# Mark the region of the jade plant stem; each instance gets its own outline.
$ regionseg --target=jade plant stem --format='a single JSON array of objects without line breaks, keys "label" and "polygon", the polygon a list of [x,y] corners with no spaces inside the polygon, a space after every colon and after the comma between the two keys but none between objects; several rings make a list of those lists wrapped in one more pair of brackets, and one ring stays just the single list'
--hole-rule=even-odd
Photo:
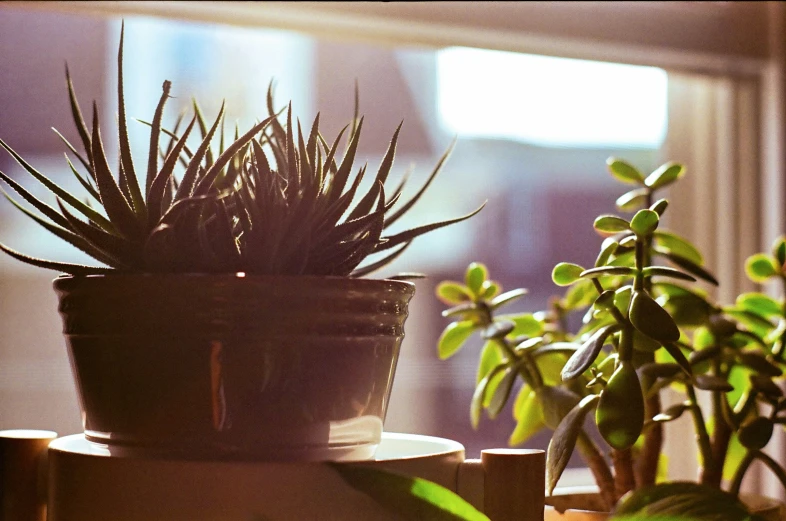
[{"label": "jade plant stem", "polygon": [[[711,440],[711,452],[713,460],[715,464],[712,469],[706,467],[702,469],[701,482],[720,489],[723,471],[723,462],[725,462],[733,430],[724,417],[722,400],[727,399],[717,390],[712,393],[712,404],[713,432]],[[713,373],[718,376],[724,377],[728,376],[721,373],[720,360],[713,360]]]},{"label": "jade plant stem", "polygon": [[616,503],[619,497],[616,493],[615,488],[614,478],[606,461],[597,446],[583,430],[579,435],[576,446],[580,454],[590,469],[599,488],[601,497],[606,507],[610,510]]},{"label": "jade plant stem", "polygon": [[696,430],[700,453],[702,461],[703,475],[712,475],[716,470],[709,436],[700,406],[698,402],[694,387],[689,383],[685,383],[686,391],[690,405],[690,409],[694,422],[694,426]]}]

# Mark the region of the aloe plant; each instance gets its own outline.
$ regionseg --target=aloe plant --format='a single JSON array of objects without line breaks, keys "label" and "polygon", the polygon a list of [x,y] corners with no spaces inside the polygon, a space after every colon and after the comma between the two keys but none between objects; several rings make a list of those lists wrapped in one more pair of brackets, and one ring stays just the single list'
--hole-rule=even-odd
[{"label": "aloe plant", "polygon": [[[268,91],[269,115],[225,146],[223,129],[224,105],[210,126],[195,101],[193,116],[180,134],[181,117],[173,130],[162,128],[163,109],[171,91],[171,82],[164,82],[161,97],[151,121],[145,183],[139,182],[129,143],[123,86],[123,33],[121,29],[118,57],[119,172],[111,172],[104,147],[97,106],[93,102],[92,125],[87,126],[66,67],[69,101],[82,151],[58,134],[83,171],[66,155],[67,166],[100,209],[66,191],[32,166],[1,139],[0,145],[32,176],[55,196],[57,209],[34,196],[28,189],[1,171],[0,178],[39,214],[4,192],[10,202],[50,232],[107,266],[86,266],[33,258],[0,243],[0,248],[16,259],[37,266],[72,274],[127,272],[199,273],[232,272],[350,276],[364,276],[384,266],[401,254],[415,237],[473,216],[478,210],[459,218],[420,226],[394,234],[386,234],[387,228],[399,220],[418,200],[436,176],[450,153],[448,148],[423,186],[406,202],[396,207],[404,186],[403,182],[387,196],[384,187],[393,163],[400,125],[368,191],[352,206],[367,167],[361,167],[353,175],[353,165],[363,122],[355,116],[343,159],[337,151],[346,127],[330,146],[319,131],[319,115],[305,140],[299,122],[295,133],[289,108],[285,124],[279,121],[281,111],[274,113],[272,87]],[[196,126],[201,137],[194,151],[187,144]],[[217,154],[210,148],[218,133],[221,139]],[[169,136],[168,146],[160,148],[161,135]],[[358,267],[365,259],[378,253],[383,254]]]},{"label": "aloe plant", "polygon": [[[438,349],[441,359],[452,357],[477,331],[485,341],[480,354],[476,387],[470,408],[472,424],[477,426],[483,409],[494,419],[511,399],[517,379],[522,381],[512,406],[517,425],[509,441],[519,445],[544,427],[554,431],[547,453],[547,489],[552,492],[574,449],[578,450],[594,474],[602,496],[610,509],[624,493],[663,481],[663,424],[689,414],[695,430],[702,471],[698,479],[702,486],[720,489],[724,477],[731,482],[728,489],[735,495],[751,462],[759,458],[786,485],[786,472],[761,449],[768,443],[774,426],[786,423],[786,399],[774,381],[783,374],[786,333],[786,302],[758,293],[742,294],[733,305],[716,304],[696,282],[718,285],[697,248],[685,239],[660,227],[669,202],[656,198],[656,192],[683,177],[684,166],[669,162],[647,176],[626,162],[612,157],[607,163],[611,174],[619,181],[636,186],[617,199],[619,210],[635,212],[631,219],[616,215],[600,215],[592,226],[603,239],[597,259],[590,268],[563,261],[553,268],[552,279],[558,286],[570,286],[564,295],[553,296],[546,312],[500,315],[500,308],[527,293],[521,289],[503,293],[480,262],[469,265],[463,282],[442,281],[436,295],[451,307],[442,314],[453,319],[439,339]],[[756,282],[779,278],[786,289],[786,239],[779,238],[770,254],[758,254],[747,260],[747,273]],[[664,409],[659,395],[666,387],[683,391],[685,400]],[[598,447],[584,426],[590,415],[607,448]],[[575,332],[567,329],[568,315],[583,312],[582,324]],[[712,405],[708,412],[701,409],[698,394],[709,393]]]}]

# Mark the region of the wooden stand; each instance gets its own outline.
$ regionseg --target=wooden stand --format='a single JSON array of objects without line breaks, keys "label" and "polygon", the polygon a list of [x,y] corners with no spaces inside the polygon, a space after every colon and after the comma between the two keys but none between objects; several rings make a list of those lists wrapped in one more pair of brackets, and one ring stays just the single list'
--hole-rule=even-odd
[{"label": "wooden stand", "polygon": [[46,521],[46,455],[49,443],[57,437],[56,432],[35,430],[9,430],[0,432],[0,504],[0,521]]}]

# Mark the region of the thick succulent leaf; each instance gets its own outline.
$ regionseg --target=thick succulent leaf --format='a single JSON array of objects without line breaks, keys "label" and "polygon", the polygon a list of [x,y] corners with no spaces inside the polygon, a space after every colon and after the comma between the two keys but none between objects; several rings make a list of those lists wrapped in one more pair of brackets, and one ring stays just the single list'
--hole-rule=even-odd
[{"label": "thick succulent leaf", "polygon": [[434,223],[413,228],[385,238],[385,242],[377,244],[374,251],[379,251],[393,247],[404,242],[407,242],[419,236],[432,231],[454,224],[464,221],[472,217],[478,213],[484,208],[486,203],[484,202],[480,207],[466,215],[456,218]]},{"label": "thick succulent leaf", "polygon": [[[90,175],[93,180],[94,176],[92,172],[92,168],[88,162],[64,136],[56,129],[52,128],[55,133],[63,142],[66,146],[77,158]],[[69,162],[68,158],[68,154],[66,152],[64,155]],[[72,170],[76,173],[76,169],[72,166]],[[82,179],[77,173],[77,175],[81,182]]]},{"label": "thick succulent leaf", "polygon": [[488,274],[487,268],[483,263],[473,262],[468,267],[465,274],[465,283],[470,292],[475,295],[479,295],[482,284],[487,280]]},{"label": "thick succulent leaf", "polygon": [[488,517],[484,515],[455,493],[435,483],[419,478],[414,478],[360,465],[354,465],[327,463],[331,468],[336,471],[347,484],[361,493],[367,495],[388,512],[401,519],[440,521],[489,521]]},{"label": "thick succulent leaf", "polygon": [[596,231],[605,234],[614,234],[622,232],[630,231],[630,223],[626,220],[614,215],[603,215],[596,218],[593,225]]},{"label": "thick succulent leaf", "polygon": [[357,127],[352,130],[344,157],[338,169],[332,179],[331,188],[329,195],[331,201],[335,200],[342,194],[350,174],[355,157],[363,123],[363,118],[361,118]]},{"label": "thick succulent leaf", "polygon": [[[383,158],[374,181],[374,185],[380,184],[384,184],[386,181],[392,166],[399,134],[403,122],[401,122],[394,133],[385,156]],[[369,192],[358,204],[349,215],[348,219],[353,219],[368,213],[374,204],[375,197]]]},{"label": "thick succulent leaf", "polygon": [[652,204],[649,209],[654,212],[659,216],[663,215],[668,206],[668,201],[665,199],[660,199]]},{"label": "thick succulent leaf", "polygon": [[536,393],[527,385],[523,385],[520,389],[513,406],[513,417],[517,421],[516,426],[509,438],[508,443],[511,447],[523,444],[530,438],[545,427],[542,410]]},{"label": "thick succulent leaf", "polygon": [[669,422],[675,420],[682,416],[685,411],[689,410],[691,406],[689,402],[679,403],[671,406],[667,408],[662,412],[654,416],[652,419],[653,422],[660,422],[658,423]]},{"label": "thick succulent leaf", "polygon": [[694,384],[699,389],[709,391],[726,392],[730,392],[734,390],[734,387],[725,379],[715,375],[701,374],[699,375],[694,375]]},{"label": "thick succulent leaf", "polygon": [[585,397],[564,417],[555,430],[553,434],[547,450],[546,477],[546,494],[551,495],[569,460],[583,426],[586,416],[597,404],[599,399],[598,395],[590,395]]},{"label": "thick succulent leaf", "polygon": [[633,290],[629,311],[629,318],[634,327],[644,334],[662,343],[676,342],[680,337],[680,333],[679,329],[674,321],[667,311],[662,307],[644,291]]},{"label": "thick succulent leaf", "polygon": [[650,362],[639,367],[638,370],[643,376],[654,378],[673,378],[683,371],[679,364],[673,363]]},{"label": "thick succulent leaf", "polygon": [[92,209],[68,192],[60,187],[34,168],[5,143],[1,138],[0,141],[0,146],[6,149],[19,164],[29,173],[55,195],[103,228],[108,229],[114,229],[113,224],[99,213]]},{"label": "thick succulent leaf", "polygon": [[211,142],[220,122],[223,121],[225,109],[225,103],[222,103],[221,107],[214,123],[201,143],[197,150],[193,155],[183,176],[175,196],[175,201],[180,201],[193,195],[194,188],[198,180],[199,169],[202,161],[209,149],[210,142]]},{"label": "thick succulent leaf", "polygon": [[604,276],[622,276],[631,277],[636,275],[637,271],[635,268],[624,266],[603,266],[605,267],[591,268],[580,273],[580,277],[588,279],[598,278]]},{"label": "thick succulent leaf", "polygon": [[438,352],[440,359],[447,359],[457,352],[469,338],[478,326],[472,321],[466,321],[454,322],[448,325],[441,335],[438,341]]},{"label": "thick succulent leaf", "polygon": [[399,248],[380,259],[376,261],[356,269],[349,275],[352,277],[363,277],[381,269],[389,264],[401,255],[402,255],[411,244],[411,241],[404,244]]},{"label": "thick succulent leaf", "polygon": [[779,274],[779,269],[775,258],[769,255],[760,253],[752,256],[747,259],[745,265],[745,269],[748,276],[753,282],[761,283],[765,282],[770,278]]},{"label": "thick succulent leaf", "polygon": [[502,339],[515,329],[516,325],[513,321],[506,320],[497,318],[481,332],[481,337],[487,340],[492,339]]},{"label": "thick succulent leaf", "polygon": [[643,184],[645,179],[639,170],[629,163],[621,159],[611,157],[606,161],[609,172],[617,179],[625,183],[638,184]]},{"label": "thick succulent leaf", "polygon": [[165,159],[160,171],[156,174],[147,190],[148,194],[148,228],[151,229],[157,224],[161,216],[166,210],[163,204],[166,192],[170,186],[170,180],[181,152],[195,124],[195,118],[193,118],[181,137],[174,146]]},{"label": "thick succulent leaf", "polygon": [[[29,203],[56,224],[63,228],[70,230],[71,229],[68,221],[53,208],[38,199],[14,180],[1,171],[0,172],[0,178],[5,182]],[[13,200],[7,196],[9,200]]]},{"label": "thick succulent leaf", "polygon": [[660,253],[671,253],[687,260],[699,266],[703,265],[704,261],[702,256],[698,249],[687,240],[673,233],[662,230],[656,230],[653,235],[654,241],[654,249]]},{"label": "thick succulent leaf", "polygon": [[[146,184],[146,194],[150,194],[152,186],[159,171],[158,166],[158,157],[159,141],[161,130],[161,123],[163,115],[164,105],[170,96],[171,82],[165,80],[162,86],[162,94],[154,114],[150,134],[148,158]],[[173,169],[177,159],[179,156],[179,152],[172,162]],[[128,173],[124,161],[124,173]],[[136,176],[133,181],[136,185]],[[147,216],[140,214],[141,218]],[[135,190],[131,190],[132,196]],[[136,200],[133,205],[137,206]],[[143,209],[145,207],[139,203]],[[185,140],[181,138],[184,144]],[[139,190],[137,186],[136,190]]]},{"label": "thick succulent leaf", "polygon": [[659,214],[649,209],[643,209],[638,211],[630,221],[630,229],[640,237],[645,237],[653,233],[657,229],[659,222]]},{"label": "thick succulent leaf", "polygon": [[738,296],[736,302],[738,307],[746,311],[768,318],[779,316],[783,313],[783,309],[782,305],[770,296],[760,293],[746,293]]},{"label": "thick succulent leaf", "polygon": [[786,266],[786,236],[781,236],[775,240],[772,247],[772,251],[775,258],[778,263],[782,267]]},{"label": "thick succulent leaf", "polygon": [[488,374],[481,379],[476,385],[470,405],[470,418],[471,424],[476,430],[479,424],[482,408],[489,403],[489,392],[493,394],[494,390],[499,383],[504,371],[507,367],[507,363],[501,363],[491,369]]},{"label": "thick succulent leaf", "polygon": [[561,262],[555,266],[552,272],[552,281],[559,286],[569,286],[581,278],[581,274],[586,270],[581,266],[573,263]]},{"label": "thick succulent leaf", "polygon": [[19,252],[1,243],[0,244],[0,250],[12,257],[27,264],[46,269],[54,270],[62,273],[66,273],[74,275],[109,274],[117,272],[114,269],[73,264],[51,261],[29,256]]},{"label": "thick succulent leaf", "polygon": [[411,208],[421,197],[431,184],[432,182],[441,171],[444,164],[451,154],[456,143],[455,138],[442,155],[426,180],[415,195],[414,195],[400,208],[397,211],[386,218],[386,226],[392,225],[394,223],[407,212],[411,209]]},{"label": "thick succulent leaf", "polygon": [[569,389],[562,386],[545,386],[536,390],[538,399],[542,406],[544,421],[547,426],[553,430],[555,430],[569,412],[581,401],[582,397]]},{"label": "thick succulent leaf", "polygon": [[670,162],[663,165],[650,174],[644,181],[645,185],[654,190],[664,187],[672,183],[684,175],[686,169],[680,164]]},{"label": "thick succulent leaf", "polygon": [[672,268],[660,266],[651,266],[643,268],[642,272],[645,277],[663,276],[677,279],[695,282],[696,280],[693,276]]},{"label": "thick succulent leaf", "polygon": [[[139,186],[132,159],[126,119],[123,70],[124,20],[121,24],[121,30],[117,61],[117,66],[118,80],[117,78],[119,142],[121,173],[123,182],[128,189],[130,196],[130,203],[143,223],[147,218],[145,202]],[[157,110],[153,128],[151,132],[151,143],[155,133],[155,148],[151,147],[149,153],[149,162],[157,161],[158,155],[158,130],[160,126],[161,117],[160,112],[163,108],[163,104],[169,96],[169,89],[172,82],[165,81],[163,87],[163,94]],[[151,182],[152,176],[149,172],[148,183]]]},{"label": "thick succulent leaf", "polygon": [[751,350],[747,350],[738,353],[737,356],[740,362],[744,365],[754,370],[759,374],[771,377],[780,377],[784,372],[776,365],[769,361],[766,357],[759,353]]},{"label": "thick succulent leaf", "polygon": [[494,390],[493,394],[488,402],[487,411],[489,418],[494,419],[497,417],[507,403],[518,374],[519,364],[506,367],[502,373],[502,377]]},{"label": "thick succulent leaf", "polygon": [[562,370],[561,375],[564,381],[571,380],[581,375],[592,366],[599,354],[608,336],[620,329],[619,325],[615,323],[603,327],[597,330],[569,359]]},{"label": "thick succulent leaf", "polygon": [[608,381],[600,395],[595,415],[596,423],[599,431],[606,442],[615,449],[623,450],[631,447],[641,434],[644,422],[644,401],[641,386],[635,369],[631,363],[622,361],[618,366]]},{"label": "thick succulent leaf", "polygon": [[679,347],[679,346],[674,343],[665,343],[663,345],[666,351],[677,364],[682,368],[686,375],[692,376],[693,372],[691,365],[687,358]]},{"label": "thick succulent leaf", "polygon": [[488,341],[483,346],[480,353],[476,379],[476,385],[493,370],[497,366],[504,363],[506,360],[502,355],[501,350],[497,343],[492,341]]},{"label": "thick succulent leaf", "polygon": [[498,295],[489,301],[489,305],[492,310],[495,310],[527,294],[528,290],[522,288],[518,288]]},{"label": "thick succulent leaf", "polygon": [[70,169],[75,177],[83,187],[89,194],[92,197],[97,201],[100,201],[100,196],[94,186],[90,181],[79,174],[75,167],[66,154],[65,154],[65,159]]},{"label": "thick succulent leaf", "polygon": [[773,433],[773,422],[769,418],[758,416],[744,422],[741,426],[738,432],[739,440],[742,445],[748,449],[753,450],[759,450],[765,447],[769,442]]},{"label": "thick succulent leaf", "polygon": [[609,237],[604,240],[601,247],[601,250],[596,258],[595,267],[601,267],[607,264],[612,255],[615,253],[619,246],[619,243],[613,237]]},{"label": "thick succulent leaf", "polygon": [[142,235],[142,228],[135,214],[112,175],[108,165],[100,133],[98,112],[95,102],[93,108],[93,133],[91,142],[93,149],[94,168],[96,176],[96,182],[103,206],[110,220],[119,233],[130,240],[139,239]]},{"label": "thick succulent leaf", "polygon": [[633,211],[638,209],[645,205],[648,197],[648,188],[638,188],[629,191],[617,198],[615,204],[620,210],[627,211]]},{"label": "thick succulent leaf", "polygon": [[74,123],[84,147],[85,152],[88,157],[85,166],[91,172],[89,165],[92,155],[92,150],[90,140],[90,134],[87,129],[81,110],[78,103],[73,85],[68,66],[66,63],[65,70],[70,106]]},{"label": "thick succulent leaf", "polygon": [[661,519],[676,516],[680,519],[689,519],[693,521],[747,521],[751,518],[744,505],[734,496],[717,488],[690,482],[668,482],[638,489],[631,494],[624,497],[615,508],[615,516],[631,516],[635,519]]}]

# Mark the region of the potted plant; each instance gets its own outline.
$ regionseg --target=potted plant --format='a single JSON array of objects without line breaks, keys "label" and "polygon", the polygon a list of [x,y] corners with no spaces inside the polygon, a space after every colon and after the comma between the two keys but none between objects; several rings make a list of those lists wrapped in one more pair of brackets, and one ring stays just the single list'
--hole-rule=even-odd
[{"label": "potted plant", "polygon": [[23,262],[64,273],[54,281],[82,409],[86,436],[116,452],[163,452],[194,457],[304,459],[362,459],[371,456],[380,438],[409,301],[415,289],[409,281],[362,279],[394,259],[419,235],[465,219],[472,215],[389,234],[386,230],[415,204],[444,162],[447,151],[421,190],[401,204],[402,185],[391,191],[384,188],[394,159],[398,128],[367,193],[359,190],[366,169],[353,166],[363,121],[355,118],[344,154],[339,149],[346,127],[330,145],[320,133],[318,115],[307,134],[292,124],[290,106],[285,123],[274,109],[271,88],[268,92],[269,116],[226,144],[223,135],[223,107],[211,124],[194,103],[194,113],[184,130],[162,128],[162,114],[172,86],[167,80],[151,123],[144,182],[138,180],[128,138],[123,89],[123,35],[118,51],[119,173],[110,170],[95,102],[90,125],[86,124],[66,69],[70,105],[82,150],[62,138],[75,161],[68,160],[68,167],[90,197],[86,203],[51,181],[1,140],[0,145],[31,175],[55,195],[56,207],[47,204],[5,173],[0,178],[33,209],[6,194],[17,207],[50,232],[107,266],[78,265],[33,258],[0,244],[0,249]]},{"label": "potted plant", "polygon": [[[579,452],[595,477],[599,493],[593,499],[600,510],[611,511],[621,498],[632,493],[634,497],[617,509],[621,514],[642,513],[645,504],[651,514],[675,515],[686,503],[728,520],[748,515],[736,501],[742,479],[753,460],[762,461],[786,487],[786,471],[761,449],[767,444],[775,427],[786,422],[786,399],[775,381],[783,375],[786,332],[786,303],[760,293],[741,294],[733,304],[716,304],[696,282],[718,283],[704,266],[702,254],[688,241],[659,225],[669,203],[655,194],[685,174],[681,164],[667,163],[647,176],[625,161],[612,158],[608,162],[609,172],[619,181],[635,186],[616,200],[618,209],[636,213],[628,219],[613,214],[597,217],[593,228],[604,238],[595,265],[587,267],[565,262],[556,265],[551,276],[558,286],[571,286],[564,295],[552,297],[548,311],[500,315],[500,308],[525,294],[523,289],[502,293],[481,263],[469,265],[464,282],[444,281],[436,288],[439,299],[452,306],[442,314],[452,319],[439,340],[439,357],[450,358],[476,331],[485,341],[480,354],[475,392],[470,407],[472,424],[477,426],[483,409],[494,419],[511,400],[517,425],[509,442],[518,445],[543,428],[554,430],[547,454],[547,492],[552,492],[574,449]],[[692,418],[702,470],[696,484],[662,484],[664,425],[684,415]],[[775,278],[786,285],[786,237],[776,240],[771,254],[755,254],[746,264],[747,273],[756,283]],[[660,393],[668,387],[682,392],[685,400],[664,408]],[[572,313],[584,313],[579,327],[571,331],[568,318]],[[712,407],[704,411],[698,399],[700,393],[708,393]],[[585,426],[586,417],[593,418],[599,437]],[[512,401],[514,385],[520,379],[521,385]],[[663,258],[673,266],[660,265]]]}]

